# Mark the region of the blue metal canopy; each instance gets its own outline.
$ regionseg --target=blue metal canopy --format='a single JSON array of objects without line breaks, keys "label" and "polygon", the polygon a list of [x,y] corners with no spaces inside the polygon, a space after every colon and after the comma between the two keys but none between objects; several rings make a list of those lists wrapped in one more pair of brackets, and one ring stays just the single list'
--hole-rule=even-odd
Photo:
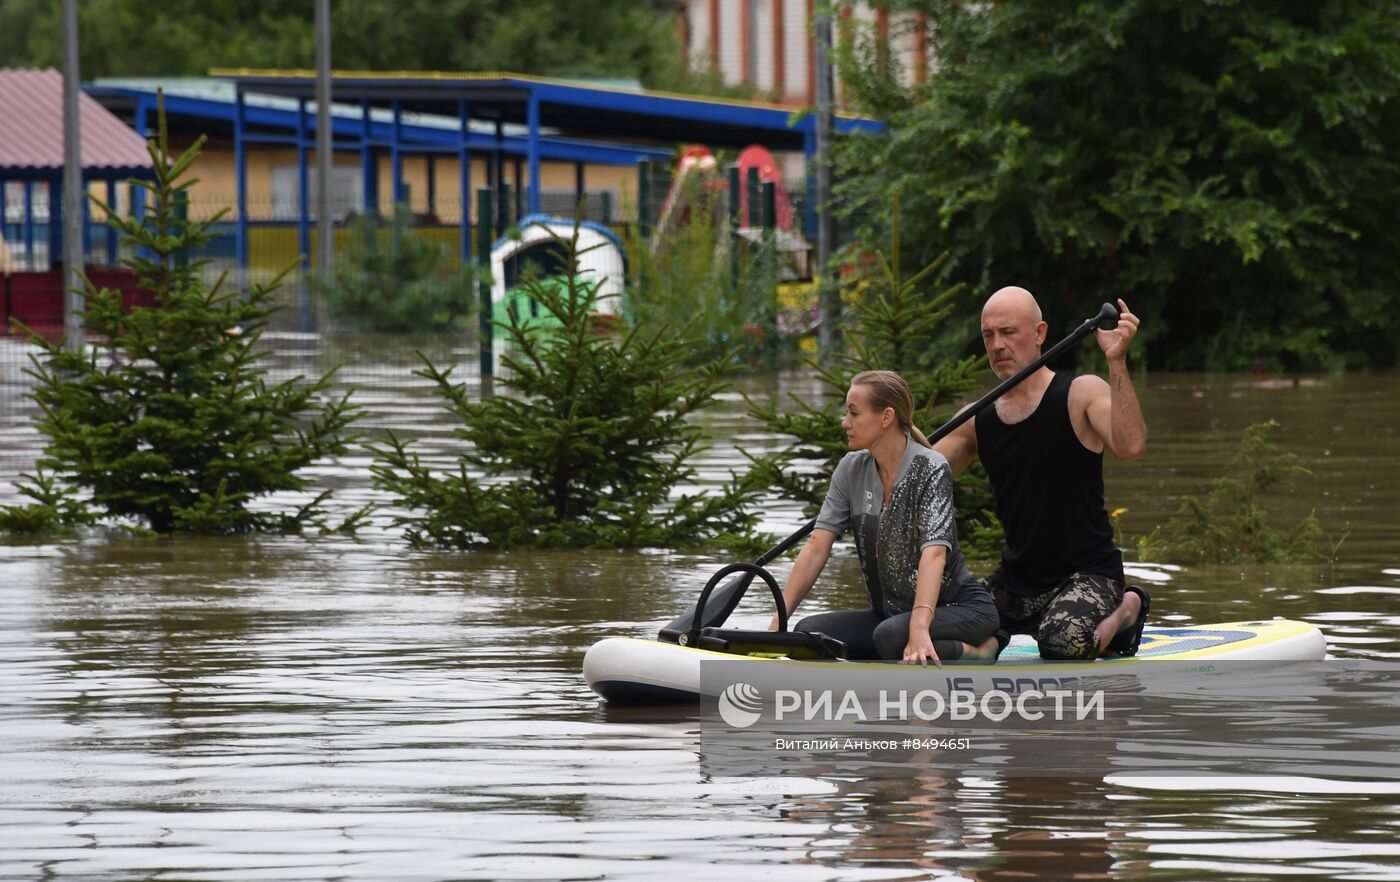
[{"label": "blue metal canopy", "polygon": [[[411,111],[455,115],[459,123],[456,146],[464,171],[469,150],[476,146],[470,121],[483,120],[496,125],[496,138],[490,149],[498,160],[503,150],[505,124],[525,124],[524,150],[528,168],[528,214],[539,213],[540,160],[549,156],[549,139],[576,137],[612,140],[614,148],[665,148],[690,141],[735,149],[758,143],[775,150],[803,150],[808,157],[809,173],[815,150],[815,118],[780,105],[628,89],[589,83],[496,72],[406,72],[333,72],[332,93],[338,101],[358,102],[362,109],[361,149],[378,144],[371,119],[374,108],[388,108],[391,114],[390,147],[396,196],[401,180],[403,113]],[[311,70],[214,69],[210,74],[232,80],[237,88],[235,130],[245,133],[250,122],[246,96],[252,94],[286,96],[304,104],[315,95],[315,75]],[[884,123],[857,117],[837,117],[836,132],[884,131]],[[469,204],[469,174],[461,175],[462,205]],[[467,255],[470,241],[469,222],[462,224],[462,251]],[[366,192],[371,192],[369,174],[366,170]]]},{"label": "blue metal canopy", "polygon": [[[460,101],[406,107],[402,100],[391,98],[379,105],[342,86],[338,77],[336,84],[337,101],[331,110],[334,149],[360,152],[363,187],[367,204],[377,203],[378,179],[374,158],[376,151],[389,153],[395,202],[403,197],[403,157],[411,155],[456,155],[462,169],[461,194],[463,208],[471,204],[469,155],[484,153],[498,161],[506,155],[532,159],[531,206],[538,207],[538,160],[635,167],[639,161],[669,159],[673,152],[667,147],[559,136],[493,118],[489,112],[477,114]],[[167,81],[132,79],[105,80],[88,86],[87,92],[108,107],[128,114],[137,133],[146,136],[152,131],[158,90],[163,91],[167,115],[173,119],[197,119],[200,134],[231,136],[234,145],[236,199],[235,248],[239,265],[248,265],[247,152],[249,144],[271,144],[297,148],[301,194],[298,224],[301,251],[310,253],[310,207],[307,195],[309,153],[315,146],[316,118],[308,109],[309,95],[283,90],[263,90],[240,82],[201,78]],[[464,259],[470,254],[471,224],[469,216],[461,225],[460,248]],[[493,183],[500,186],[500,174]]]}]

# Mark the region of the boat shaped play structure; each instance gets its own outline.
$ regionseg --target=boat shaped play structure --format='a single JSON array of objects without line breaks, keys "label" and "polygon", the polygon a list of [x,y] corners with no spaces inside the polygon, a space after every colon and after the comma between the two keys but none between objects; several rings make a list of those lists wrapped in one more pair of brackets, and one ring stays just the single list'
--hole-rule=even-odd
[{"label": "boat shaped play structure", "polygon": [[[824,634],[788,631],[788,616],[779,585],[765,566],[794,546],[815,528],[815,519],[750,563],[734,563],[720,569],[708,581],[693,608],[662,629],[655,640],[607,638],[592,646],[584,657],[583,672],[587,684],[606,701],[622,703],[661,703],[698,701],[708,694],[701,675],[703,662],[710,660],[754,665],[754,673],[771,682],[826,674],[848,680],[852,675],[878,686],[918,685],[955,676],[991,683],[998,679],[1109,676],[1149,671],[1189,672],[1209,669],[1217,661],[1317,661],[1326,655],[1326,641],[1312,624],[1288,620],[1230,622],[1177,628],[1144,628],[1136,655],[1087,661],[1042,661],[1034,642],[1011,642],[996,661],[950,662],[939,668],[846,660],[846,645]],[[996,387],[929,436],[931,443],[947,435],[1013,386],[1097,328],[1113,328],[1118,322],[1118,309],[1105,303],[1099,313],[1018,373]],[[756,577],[762,581],[774,598],[778,617],[778,631],[731,629],[722,627]]]},{"label": "boat shaped play structure", "polygon": [[520,220],[517,235],[501,237],[492,245],[491,259],[493,318],[504,324],[509,322],[507,312],[514,312],[522,323],[556,327],[558,320],[544,312],[521,285],[524,274],[530,270],[541,280],[557,279],[567,274],[568,242],[577,232],[576,259],[579,282],[596,287],[596,309],[600,315],[615,316],[622,314],[622,298],[627,276],[627,260],[623,244],[616,234],[602,224],[541,215],[530,215]]}]

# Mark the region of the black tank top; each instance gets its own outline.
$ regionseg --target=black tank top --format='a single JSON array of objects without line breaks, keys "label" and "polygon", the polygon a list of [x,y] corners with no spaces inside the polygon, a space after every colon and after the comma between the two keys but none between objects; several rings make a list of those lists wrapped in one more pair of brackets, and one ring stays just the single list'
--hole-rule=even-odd
[{"label": "black tank top", "polygon": [[1004,587],[1019,594],[1036,594],[1052,589],[1074,573],[1095,573],[1123,580],[1122,555],[1113,542],[1113,533],[1104,504],[1103,455],[1086,449],[1076,436],[1069,417],[1068,400],[1073,374],[1056,373],[1033,414],[1012,426],[1003,422],[992,405],[986,408],[974,418],[979,456],[987,471],[996,497],[996,509],[1007,538],[1001,561]]}]

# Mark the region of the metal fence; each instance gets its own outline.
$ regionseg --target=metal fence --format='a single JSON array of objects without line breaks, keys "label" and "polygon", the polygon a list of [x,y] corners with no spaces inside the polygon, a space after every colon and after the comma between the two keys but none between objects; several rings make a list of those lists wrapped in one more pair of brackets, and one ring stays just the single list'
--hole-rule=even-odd
[{"label": "metal fence", "polygon": [[[226,273],[227,283],[239,287],[268,281],[287,271],[276,297],[284,307],[273,317],[269,330],[279,337],[281,349],[315,348],[314,340],[336,336],[341,355],[352,360],[375,346],[359,347],[353,337],[373,334],[373,328],[353,329],[332,321],[314,281],[322,275],[309,261],[316,251],[315,220],[304,225],[282,202],[267,200],[247,203],[247,266],[238,261],[237,222],[228,211],[231,198],[207,198],[187,206],[191,219],[208,219],[227,212],[210,226],[211,239],[186,258],[202,264],[207,283]],[[54,339],[62,332],[63,289],[57,254],[51,253],[49,223],[60,223],[58,209],[44,204],[27,225],[12,210],[5,213],[1,230],[10,252],[9,272],[0,272],[1,310],[0,402],[23,391],[29,347],[13,320]],[[636,194],[601,189],[587,193],[581,205],[574,190],[542,191],[538,200],[541,213],[569,219],[580,213],[583,219],[608,226],[630,249],[651,247],[649,236],[660,220],[672,179],[669,164],[650,163],[642,165]],[[462,259],[461,203],[442,200],[405,218],[405,234],[437,247],[446,267],[460,267]],[[89,218],[85,234],[88,273],[95,285],[138,289],[133,275],[113,268],[131,253],[98,218]],[[488,218],[492,242],[519,222],[530,195],[505,188],[492,199]],[[337,262],[351,258],[365,245],[361,238],[364,218],[348,210],[334,221]],[[440,338],[433,346],[444,351],[476,346],[473,327],[446,328],[426,334]],[[798,231],[806,226],[805,181],[797,180],[787,184]],[[478,367],[468,358],[459,375],[474,380]],[[728,217],[733,195],[726,186],[719,208]],[[479,238],[475,228],[468,244],[469,258],[475,261]],[[482,223],[477,209],[469,212],[474,226]],[[345,362],[346,375],[353,376],[356,366]]]}]

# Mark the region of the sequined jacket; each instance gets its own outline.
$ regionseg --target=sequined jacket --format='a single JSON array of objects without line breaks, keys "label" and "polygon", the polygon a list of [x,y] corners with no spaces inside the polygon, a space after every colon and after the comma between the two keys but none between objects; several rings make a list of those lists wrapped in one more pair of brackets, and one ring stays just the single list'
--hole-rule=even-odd
[{"label": "sequined jacket", "polygon": [[942,455],[907,437],[905,453],[896,477],[888,507],[883,506],[883,489],[873,455],[865,450],[850,453],[839,462],[816,524],[841,536],[851,528],[872,608],[885,617],[911,611],[914,601],[920,555],[925,548],[940,544],[948,549],[937,605],[956,603],[965,580],[970,579],[957,540],[953,501],[953,480],[950,466]]}]

